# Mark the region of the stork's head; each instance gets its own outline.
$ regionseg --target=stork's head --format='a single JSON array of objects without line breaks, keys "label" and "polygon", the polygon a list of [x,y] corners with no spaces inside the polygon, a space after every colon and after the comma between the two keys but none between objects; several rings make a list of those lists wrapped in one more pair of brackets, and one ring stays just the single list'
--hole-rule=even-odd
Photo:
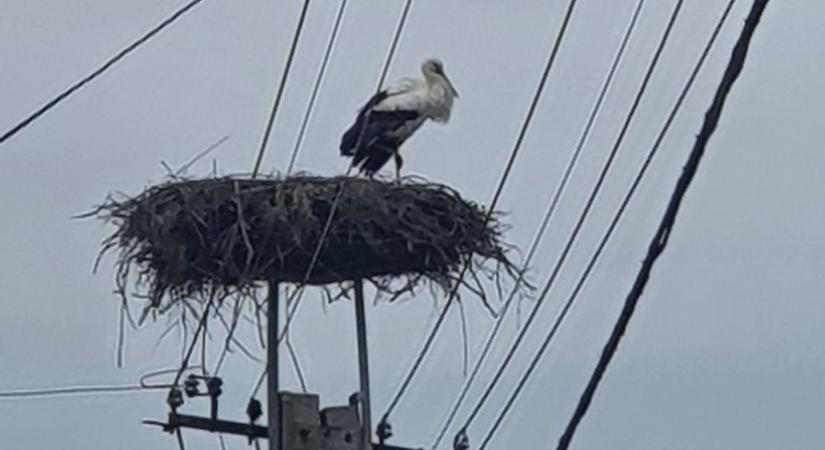
[{"label": "stork's head", "polygon": [[445,74],[443,64],[438,58],[428,58],[421,64],[421,70],[428,82],[443,83],[449,88],[454,97],[458,98],[459,94]]}]

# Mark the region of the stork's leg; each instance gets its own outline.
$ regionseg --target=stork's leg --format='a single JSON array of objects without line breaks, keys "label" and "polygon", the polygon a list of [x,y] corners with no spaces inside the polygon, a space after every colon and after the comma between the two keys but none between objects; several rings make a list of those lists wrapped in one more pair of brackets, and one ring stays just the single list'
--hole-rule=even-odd
[{"label": "stork's leg", "polygon": [[403,159],[402,159],[398,150],[397,150],[393,152],[393,153],[396,169],[396,181],[400,183],[401,178],[400,171],[403,164]]}]

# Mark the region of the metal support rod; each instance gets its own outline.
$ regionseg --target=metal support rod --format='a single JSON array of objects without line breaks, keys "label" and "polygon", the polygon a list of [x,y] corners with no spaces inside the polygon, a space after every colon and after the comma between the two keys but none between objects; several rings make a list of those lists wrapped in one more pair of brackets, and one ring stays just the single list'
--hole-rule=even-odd
[{"label": "metal support rod", "polygon": [[143,424],[161,426],[163,430],[170,433],[178,431],[182,428],[187,428],[203,430],[220,433],[258,438],[267,438],[267,428],[262,426],[248,423],[242,423],[224,420],[214,420],[210,418],[189,415],[179,414],[175,412],[170,412],[166,423],[150,420],[144,420]]},{"label": "metal support rod", "polygon": [[268,285],[267,310],[267,362],[268,366],[267,399],[267,409],[269,450],[280,450],[280,404],[278,395],[279,387],[278,335],[279,291],[279,283],[275,280],[269,280]]},{"label": "metal support rod", "polygon": [[367,334],[364,301],[363,284],[360,278],[355,281],[354,287],[355,293],[355,304],[359,368],[360,388],[362,412],[362,425],[365,448],[369,448],[369,444],[371,441],[371,405],[370,388]]}]

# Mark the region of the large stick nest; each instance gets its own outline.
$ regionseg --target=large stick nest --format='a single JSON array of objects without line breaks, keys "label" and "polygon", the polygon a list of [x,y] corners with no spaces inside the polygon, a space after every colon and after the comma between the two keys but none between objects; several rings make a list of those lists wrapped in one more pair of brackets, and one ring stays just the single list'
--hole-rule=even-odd
[{"label": "large stick nest", "polygon": [[133,267],[138,271],[137,285],[150,300],[150,306],[160,306],[165,298],[172,300],[203,292],[242,292],[265,280],[315,285],[344,282],[354,279],[383,280],[381,287],[398,278],[406,279],[405,287],[427,279],[446,287],[457,280],[465,263],[475,278],[475,271],[492,261],[496,268],[487,270],[497,276],[502,267],[512,275],[496,216],[490,215],[449,187],[408,178],[398,182],[345,177],[295,176],[283,179],[226,177],[195,180],[175,180],[149,188],[134,198],[110,198],[94,212],[118,228],[104,243],[104,251],[118,248],[117,281],[124,296]]}]

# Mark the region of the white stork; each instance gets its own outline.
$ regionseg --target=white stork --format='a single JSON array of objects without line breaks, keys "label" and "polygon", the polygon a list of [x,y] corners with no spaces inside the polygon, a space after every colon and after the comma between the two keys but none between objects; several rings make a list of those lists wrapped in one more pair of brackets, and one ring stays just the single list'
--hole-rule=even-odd
[{"label": "white stork", "polygon": [[398,148],[428,119],[445,124],[449,120],[454,98],[458,98],[458,93],[445,74],[442,62],[437,59],[427,59],[422,63],[421,68],[424,79],[405,78],[377,93],[360,109],[355,122],[342,136],[340,150],[342,156],[353,157],[352,165],[358,167],[361,172],[371,176],[385,165],[390,157],[394,157],[396,168],[396,176],[400,178],[400,170],[403,162]]}]

